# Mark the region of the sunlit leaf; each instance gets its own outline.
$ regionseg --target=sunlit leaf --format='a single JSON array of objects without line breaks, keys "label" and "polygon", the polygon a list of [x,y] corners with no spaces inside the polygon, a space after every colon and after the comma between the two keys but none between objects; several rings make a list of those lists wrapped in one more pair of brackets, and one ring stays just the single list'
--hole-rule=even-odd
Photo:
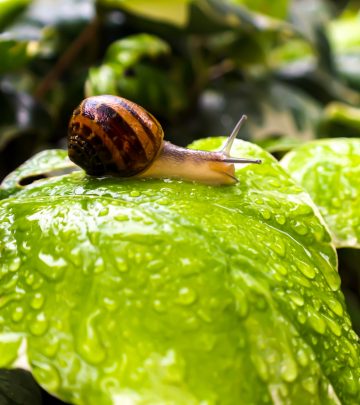
[{"label": "sunlit leaf", "polygon": [[12,22],[15,17],[19,14],[30,4],[31,0],[1,0],[0,3],[0,31],[4,30],[4,29],[8,24]]},{"label": "sunlit leaf", "polygon": [[299,183],[309,192],[324,218],[332,234],[337,247],[360,247],[360,139],[352,139],[341,138],[335,139],[320,140],[305,144],[285,156],[281,164],[292,176]]},{"label": "sunlit leaf", "polygon": [[166,0],[154,0],[150,2],[146,0],[97,0],[100,5],[116,7],[135,14],[144,18],[151,19],[164,22],[178,26],[185,26],[188,20],[188,11],[189,3],[193,0],[174,0],[170,1]]},{"label": "sunlit leaf", "polygon": [[[231,154],[262,158],[262,165],[238,167],[236,172],[239,182],[233,186],[210,186],[173,180],[101,179],[88,177],[81,172],[32,183],[0,203],[0,316],[7,324],[0,323],[0,331],[21,334],[25,340],[30,367],[41,385],[63,399],[75,403],[101,404],[116,403],[204,403],[241,404],[274,402],[282,398],[290,403],[355,403],[358,397],[359,359],[358,337],[351,329],[336,269],[336,255],[328,233],[317,214],[307,193],[297,186],[274,159],[255,145],[237,141]],[[212,138],[196,142],[192,147],[213,150],[221,147],[224,139]]]}]

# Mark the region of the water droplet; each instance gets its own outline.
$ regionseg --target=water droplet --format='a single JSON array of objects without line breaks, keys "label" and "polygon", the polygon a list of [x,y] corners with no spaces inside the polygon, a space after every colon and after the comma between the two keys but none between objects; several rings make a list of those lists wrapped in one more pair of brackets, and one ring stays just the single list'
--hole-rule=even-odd
[{"label": "water droplet", "polygon": [[326,263],[325,265],[321,267],[321,270],[324,277],[327,283],[333,292],[334,291],[338,291],[340,287],[341,281],[338,273],[337,273],[336,269],[332,267]]},{"label": "water droplet", "polygon": [[41,292],[37,292],[33,297],[31,301],[30,302],[30,306],[34,309],[41,309],[41,308],[43,305],[44,301],[44,297],[42,293]]},{"label": "water droplet", "polygon": [[303,311],[299,311],[297,314],[297,319],[300,324],[305,324],[307,318],[305,313]]},{"label": "water droplet", "polygon": [[288,353],[282,362],[281,367],[280,374],[282,379],[287,382],[292,382],[296,379],[298,375],[298,371],[296,363]]},{"label": "water droplet", "polygon": [[165,261],[161,259],[157,259],[153,260],[150,259],[148,262],[147,267],[148,270],[152,272],[160,270],[165,267]]},{"label": "water droplet", "polygon": [[19,257],[16,257],[10,262],[9,267],[9,271],[12,272],[16,272],[20,267],[21,261]]},{"label": "water droplet", "polygon": [[308,228],[303,222],[299,221],[295,221],[291,223],[291,227],[298,235],[303,236],[307,234],[308,232]]},{"label": "water droplet", "polygon": [[341,380],[342,378],[343,382],[344,390],[352,396],[355,396],[358,392],[359,391],[359,387],[358,378],[355,377],[351,369],[345,367],[343,371],[342,369],[342,374],[340,378]]},{"label": "water droplet", "polygon": [[128,272],[129,268],[126,260],[123,258],[119,256],[118,255],[115,259],[116,264],[116,268],[120,273],[124,273]]},{"label": "water droplet", "polygon": [[39,255],[39,259],[46,265],[46,269],[41,265],[37,267],[37,271],[38,271],[44,276],[49,279],[53,281],[59,280],[63,275],[65,269],[67,265],[67,263],[62,257],[56,258],[51,254],[40,252]]},{"label": "water droplet", "polygon": [[269,210],[265,208],[261,208],[263,209],[259,209],[259,211],[261,215],[265,220],[269,220],[271,218],[271,214],[270,210]]},{"label": "water droplet", "polygon": [[275,214],[275,218],[276,222],[280,225],[284,225],[286,221],[286,217],[285,216],[281,214],[277,214],[276,216]]},{"label": "water droplet", "polygon": [[153,301],[153,308],[154,308],[156,312],[160,313],[164,313],[166,310],[166,306],[161,300],[157,299]]},{"label": "water droplet", "polygon": [[330,310],[336,314],[336,315],[341,316],[343,315],[343,309],[342,305],[339,301],[332,297],[326,297],[325,302],[325,303],[329,308]]},{"label": "water droplet", "polygon": [[24,315],[24,311],[23,307],[19,306],[16,306],[12,313],[12,319],[14,322],[18,322],[22,320]]},{"label": "water droplet", "polygon": [[43,355],[49,358],[54,358],[58,352],[60,343],[60,341],[57,335],[53,334],[47,334],[46,337],[46,343],[41,347],[41,351]]},{"label": "water droplet", "polygon": [[128,221],[129,219],[128,215],[124,214],[120,213],[122,214],[119,214],[114,217],[115,219],[116,220],[121,222],[124,221]]},{"label": "water droplet", "polygon": [[28,273],[30,274],[26,275],[25,280],[26,284],[29,286],[30,286],[34,283],[35,277],[34,273]]},{"label": "water droplet", "polygon": [[85,191],[83,187],[79,186],[74,189],[74,194],[79,195],[85,194],[84,193]]},{"label": "water droplet", "polygon": [[180,304],[185,306],[190,305],[194,303],[197,297],[196,292],[193,290],[187,287],[184,287],[179,290],[177,300],[176,298],[176,302]]},{"label": "water droplet", "polygon": [[275,266],[276,271],[283,275],[287,275],[288,271],[283,265],[278,263],[274,263],[274,268]]},{"label": "water droplet", "polygon": [[286,248],[284,243],[279,239],[271,243],[271,247],[280,257],[284,257],[286,252]]},{"label": "water droplet", "polygon": [[326,330],[326,324],[324,320],[316,313],[312,311],[311,313],[309,310],[308,315],[308,322],[311,328],[316,332],[320,334],[324,334]]},{"label": "water droplet", "polygon": [[105,269],[105,264],[103,259],[100,255],[96,260],[94,264],[94,274],[97,274],[102,273]]},{"label": "water droplet", "polygon": [[340,208],[342,206],[342,202],[340,198],[335,197],[331,199],[331,203],[333,207],[338,208]]},{"label": "water droplet", "polygon": [[341,328],[338,323],[328,317],[324,317],[328,326],[331,331],[335,336],[340,337],[341,335]]},{"label": "water droplet", "polygon": [[107,310],[112,311],[116,310],[118,307],[118,301],[115,299],[110,298],[105,296],[104,298],[103,296],[102,303],[103,305]]},{"label": "water droplet", "polygon": [[316,273],[315,269],[311,266],[305,262],[302,261],[298,259],[296,259],[295,262],[296,266],[304,276],[310,279],[312,279],[315,277]]},{"label": "water droplet", "polygon": [[309,359],[304,349],[299,349],[296,354],[296,357],[299,363],[302,367],[306,367],[308,365],[309,361]]},{"label": "water droplet", "polygon": [[291,300],[293,302],[298,306],[303,306],[304,304],[304,300],[302,296],[296,292],[294,291],[289,291],[287,295]]},{"label": "water droplet", "polygon": [[109,208],[104,206],[99,212],[98,215],[100,217],[108,215],[109,211]]},{"label": "water droplet", "polygon": [[168,205],[172,202],[169,199],[164,197],[164,198],[157,199],[156,202],[160,205]]},{"label": "water droplet", "polygon": [[316,394],[318,387],[318,382],[316,378],[312,376],[309,376],[301,381],[301,384],[305,390],[311,394]]},{"label": "water droplet", "polygon": [[190,331],[194,331],[198,329],[199,327],[199,322],[197,317],[193,316],[191,317],[190,317],[185,320],[183,325],[185,330]]},{"label": "water droplet", "polygon": [[30,333],[31,333],[35,336],[40,336],[44,335],[48,328],[48,322],[44,313],[38,313],[35,318],[36,319],[30,320],[29,329]]},{"label": "water droplet", "polygon": [[138,197],[142,194],[137,190],[133,190],[128,194],[132,197]]},{"label": "water droplet", "polygon": [[82,321],[78,329],[78,332],[76,338],[76,349],[83,359],[91,364],[97,365],[101,363],[105,360],[106,356],[106,352],[96,329],[95,323],[96,319],[100,314],[99,310],[92,314]]}]

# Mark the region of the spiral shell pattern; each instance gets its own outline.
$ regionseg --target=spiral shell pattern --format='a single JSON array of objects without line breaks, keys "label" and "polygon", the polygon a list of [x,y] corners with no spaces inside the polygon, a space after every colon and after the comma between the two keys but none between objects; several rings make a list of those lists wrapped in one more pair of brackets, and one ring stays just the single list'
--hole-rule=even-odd
[{"label": "spiral shell pattern", "polygon": [[100,176],[110,174],[125,177],[129,177],[139,173],[149,167],[160,151],[164,135],[160,124],[153,116],[140,106],[124,98],[110,95],[87,97],[74,111],[69,123],[68,136],[68,149],[70,159],[85,170],[88,174]]}]

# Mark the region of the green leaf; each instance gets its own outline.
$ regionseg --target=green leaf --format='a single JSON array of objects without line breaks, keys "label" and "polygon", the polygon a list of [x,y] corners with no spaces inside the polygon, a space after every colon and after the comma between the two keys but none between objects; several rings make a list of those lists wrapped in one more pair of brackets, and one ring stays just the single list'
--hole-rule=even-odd
[{"label": "green leaf", "polygon": [[281,0],[274,2],[270,2],[266,0],[226,0],[230,3],[241,6],[244,6],[250,10],[258,13],[277,18],[282,19],[286,19],[288,4],[288,0]]},{"label": "green leaf", "polygon": [[35,53],[37,48],[37,43],[33,41],[22,40],[5,33],[6,34],[0,34],[0,58],[1,62],[0,67],[0,74],[20,69],[28,62]]},{"label": "green leaf", "polygon": [[106,6],[116,7],[147,19],[165,22],[173,25],[182,27],[186,25],[188,20],[188,13],[189,3],[193,0],[173,0],[170,2],[167,0],[154,0],[150,2],[146,0],[98,0],[98,4]]},{"label": "green leaf", "polygon": [[153,35],[145,34],[138,34],[113,42],[107,50],[104,61],[107,63],[112,63],[120,65],[125,69],[132,67],[145,57],[152,58],[156,58],[162,55],[170,54],[170,47],[165,41]]},{"label": "green leaf", "polygon": [[73,163],[68,159],[66,150],[57,149],[59,150],[49,150],[38,153],[32,158],[27,161],[6,177],[4,179],[0,186],[0,190],[6,191],[11,193],[22,189],[24,185],[29,184],[37,180],[53,174],[59,171],[73,167]]},{"label": "green leaf", "polygon": [[[262,158],[263,164],[237,167],[236,174],[240,182],[235,185],[215,187],[175,180],[92,178],[81,172],[29,184],[14,196],[0,201],[0,330],[3,334],[16,333],[23,337],[30,366],[38,382],[52,393],[69,402],[92,404],[135,403],[142,404],[157,403],[196,404],[205,403],[240,404],[282,402],[295,403],[356,403],[359,397],[358,379],[360,375],[358,338],[351,329],[336,269],[337,258],[328,233],[313,207],[308,194],[298,187],[274,159],[259,147],[242,141],[236,141],[232,155]],[[194,143],[191,147],[212,150],[222,147],[224,138],[211,138]]]},{"label": "green leaf", "polygon": [[324,218],[332,234],[334,242],[337,247],[360,247],[360,139],[352,139],[341,138],[337,139],[328,139],[310,142],[287,154],[280,164],[290,173],[292,177],[308,191]]},{"label": "green leaf", "polygon": [[1,0],[0,5],[0,31],[1,31],[20,13],[30,4],[31,0]]},{"label": "green leaf", "polygon": [[108,47],[102,66],[90,68],[86,86],[86,95],[117,94],[136,101],[156,114],[168,116],[184,108],[188,101],[185,95],[185,90],[180,84],[182,79],[177,77],[177,72],[172,69],[165,69],[152,65],[152,60],[170,54],[170,47],[166,42],[155,36],[147,34],[137,34],[115,42]]}]

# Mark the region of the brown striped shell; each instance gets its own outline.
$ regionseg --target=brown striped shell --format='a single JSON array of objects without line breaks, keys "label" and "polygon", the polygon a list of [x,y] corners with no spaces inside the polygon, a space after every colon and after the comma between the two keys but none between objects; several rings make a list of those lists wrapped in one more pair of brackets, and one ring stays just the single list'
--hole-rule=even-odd
[{"label": "brown striped shell", "polygon": [[126,99],[117,96],[107,95],[86,98],[74,111],[69,123],[68,136],[68,149],[70,159],[76,164],[81,167],[89,174],[98,176],[112,174],[124,177],[130,177],[147,169],[157,156],[160,150],[164,135],[160,124],[151,114],[138,105]]}]

